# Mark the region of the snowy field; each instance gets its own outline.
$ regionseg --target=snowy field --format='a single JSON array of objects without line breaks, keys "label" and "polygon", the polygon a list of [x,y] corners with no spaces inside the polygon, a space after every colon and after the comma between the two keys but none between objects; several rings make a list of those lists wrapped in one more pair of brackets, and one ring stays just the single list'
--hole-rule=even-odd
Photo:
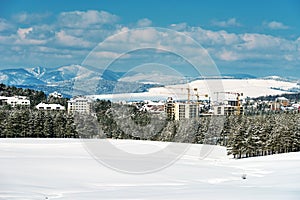
[{"label": "snowy field", "polygon": [[[270,95],[275,95],[279,94],[288,93],[287,90],[294,88],[299,88],[296,82],[290,82],[277,80],[267,79],[218,79],[214,80],[213,79],[209,80],[199,80],[191,82],[188,86],[191,88],[197,88],[201,99],[205,98],[203,94],[209,94],[216,99],[215,92],[234,92],[243,93],[243,97],[256,97]],[[165,87],[155,88],[151,88],[148,92],[140,93],[104,95],[94,95],[93,98],[116,100],[126,100],[130,99],[137,100],[165,100],[167,97],[172,96],[176,99],[187,99],[187,92],[185,88],[187,88],[187,84],[181,84]]]},{"label": "snowy field", "polygon": [[[66,199],[70,200],[85,199],[214,199],[264,200],[271,199],[300,199],[300,153],[293,153],[236,160],[226,157],[226,150],[222,147],[215,147],[210,155],[203,160],[197,156],[203,145],[192,145],[183,157],[169,167],[154,173],[138,175],[118,172],[102,165],[89,154],[81,141],[77,139],[0,139],[0,199],[6,200],[15,199],[34,199],[38,200],[49,199]],[[141,154],[158,150],[165,147],[169,143],[157,142],[121,140],[108,140],[114,145],[124,151]],[[246,173],[246,179],[240,178]],[[113,159],[122,159],[115,156]]]}]

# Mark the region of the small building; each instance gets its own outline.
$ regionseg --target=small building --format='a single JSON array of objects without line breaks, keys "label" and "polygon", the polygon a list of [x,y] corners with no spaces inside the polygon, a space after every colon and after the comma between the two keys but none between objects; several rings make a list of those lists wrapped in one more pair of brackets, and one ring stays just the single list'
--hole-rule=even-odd
[{"label": "small building", "polygon": [[35,107],[39,110],[56,110],[61,111],[65,110],[65,107],[59,104],[52,104],[40,103]]},{"label": "small building", "polygon": [[55,91],[55,92],[49,94],[49,97],[60,98],[64,97],[63,96],[62,94]]},{"label": "small building", "polygon": [[79,96],[77,97],[71,98],[68,102],[68,113],[77,113],[75,112],[82,113],[91,114],[91,109],[92,103],[91,99],[88,98],[83,96]]},{"label": "small building", "polygon": [[275,99],[275,102],[279,102],[278,103],[283,106],[288,106],[289,104],[289,100],[287,98],[283,97],[279,97]]},{"label": "small building", "polygon": [[270,109],[273,110],[283,110],[285,109],[281,109],[288,106],[290,102],[289,101],[287,98],[283,97],[277,97],[274,102],[271,102],[270,105]]},{"label": "small building", "polygon": [[164,103],[162,102],[145,101],[144,101],[145,104],[140,108],[140,111],[146,111],[152,113],[160,113],[164,112]]},{"label": "small building", "polygon": [[3,105],[12,105],[10,106],[14,107],[18,105],[23,106],[30,106],[30,100],[25,96],[16,96],[10,97],[0,96],[0,104]]}]

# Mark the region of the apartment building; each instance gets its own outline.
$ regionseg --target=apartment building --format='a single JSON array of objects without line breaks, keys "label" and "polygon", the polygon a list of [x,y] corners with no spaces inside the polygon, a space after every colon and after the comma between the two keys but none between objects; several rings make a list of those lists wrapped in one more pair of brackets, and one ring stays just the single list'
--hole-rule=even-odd
[{"label": "apartment building", "polygon": [[68,113],[73,113],[77,112],[78,113],[82,113],[91,114],[91,106],[92,102],[89,98],[81,96],[77,97],[75,97],[70,99],[68,102]]}]

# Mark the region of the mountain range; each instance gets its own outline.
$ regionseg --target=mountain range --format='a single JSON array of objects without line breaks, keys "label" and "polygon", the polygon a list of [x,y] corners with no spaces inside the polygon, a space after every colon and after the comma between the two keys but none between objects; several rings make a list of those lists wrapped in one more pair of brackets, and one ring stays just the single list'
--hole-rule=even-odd
[{"label": "mountain range", "polygon": [[61,93],[65,96],[70,97],[74,95],[82,94],[82,95],[91,93],[96,94],[104,94],[116,92],[115,87],[117,84],[122,86],[120,91],[120,87],[118,88],[118,92],[126,92],[130,87],[130,92],[142,92],[153,86],[152,84],[135,83],[122,81],[122,85],[118,80],[125,74],[121,72],[115,72],[108,70],[103,71],[79,65],[70,65],[66,66],[62,66],[54,68],[34,67],[36,68],[26,68],[6,69],[0,70],[0,83],[7,85],[44,91],[47,94],[56,91]]},{"label": "mountain range", "polygon": [[[7,85],[44,91],[47,94],[56,91],[62,93],[64,96],[69,97],[80,94],[84,95],[89,94],[105,94],[114,93],[143,92],[148,91],[149,88],[163,85],[149,81],[149,76],[151,80],[151,74],[144,74],[132,72],[126,74],[125,72],[116,72],[108,70],[100,70],[75,64],[73,65],[62,66],[54,68],[46,68],[42,67],[28,68],[4,69],[0,70],[0,82]],[[256,77],[246,74],[224,74],[217,78],[228,79],[255,79]],[[277,80],[288,81],[290,80],[275,76],[271,76],[264,79],[272,79]],[[197,80],[197,76],[190,80]],[[165,78],[171,80],[170,76]],[[142,79],[138,78],[142,77]]]}]

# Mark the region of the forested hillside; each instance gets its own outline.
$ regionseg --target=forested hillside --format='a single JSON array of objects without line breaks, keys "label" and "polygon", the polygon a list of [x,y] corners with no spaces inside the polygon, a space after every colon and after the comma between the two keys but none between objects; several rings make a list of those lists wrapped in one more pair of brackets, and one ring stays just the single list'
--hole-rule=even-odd
[{"label": "forested hillside", "polygon": [[41,102],[46,102],[47,98],[45,93],[41,91],[34,91],[36,90],[18,88],[14,86],[7,86],[1,83],[0,84],[0,96],[5,96],[9,97],[14,96],[24,96],[28,97],[31,103],[31,108],[32,108],[36,105]]},{"label": "forested hillside", "polygon": [[43,138],[47,137],[52,138],[74,138],[78,137],[78,136],[74,122],[73,117],[64,112],[47,112],[35,110],[25,109],[15,109],[11,110],[0,110],[0,137],[28,137]]}]

